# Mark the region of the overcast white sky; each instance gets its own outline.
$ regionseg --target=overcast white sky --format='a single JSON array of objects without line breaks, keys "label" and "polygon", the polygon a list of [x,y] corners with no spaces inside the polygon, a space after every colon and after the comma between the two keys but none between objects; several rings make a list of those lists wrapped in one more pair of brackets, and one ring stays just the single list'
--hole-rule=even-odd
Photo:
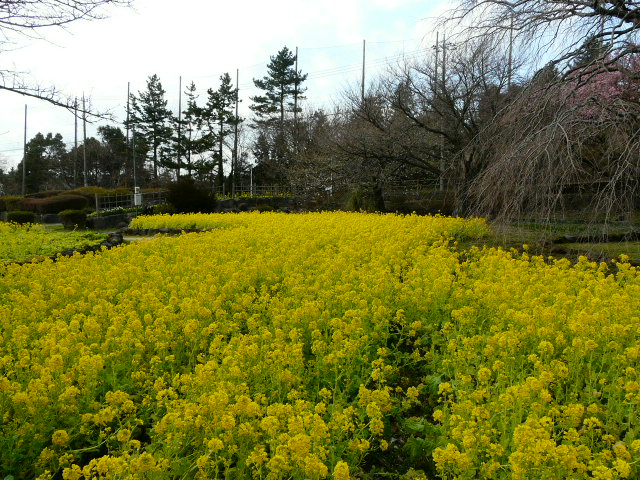
[{"label": "overcast white sky", "polygon": [[[157,73],[167,93],[170,108],[177,112],[179,76],[184,86],[193,79],[203,100],[207,87],[217,88],[220,74],[228,71],[234,80],[236,69],[240,70],[240,96],[243,100],[242,106],[248,116],[249,97],[257,93],[251,79],[264,77],[269,57],[286,45],[291,49],[299,48],[299,69],[308,74],[306,100],[315,107],[328,106],[350,85],[360,82],[363,38],[367,40],[366,65],[368,78],[403,55],[413,58],[424,53],[431,47],[435,33],[432,19],[451,5],[444,0],[281,0],[269,2],[253,0],[237,0],[230,2],[214,2],[206,0],[134,0],[134,8],[108,9],[109,18],[93,22],[75,22],[66,30],[49,30],[43,33],[47,39],[22,41],[14,51],[0,51],[0,67],[28,73],[33,82],[46,86],[53,85],[66,94],[91,97],[92,106],[99,110],[110,110],[120,122],[125,118],[127,82],[131,83],[132,93],[144,89],[147,76]],[[63,109],[0,90],[0,168],[16,165],[22,157],[24,105],[28,105],[27,139],[38,133],[61,133],[68,146],[74,142],[74,118]],[[88,136],[95,135],[97,125],[88,126]]]}]

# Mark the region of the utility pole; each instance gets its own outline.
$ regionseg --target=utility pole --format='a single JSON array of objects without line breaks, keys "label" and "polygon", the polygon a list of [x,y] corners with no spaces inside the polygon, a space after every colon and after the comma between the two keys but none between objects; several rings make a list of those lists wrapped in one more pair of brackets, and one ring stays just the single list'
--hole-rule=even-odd
[{"label": "utility pole", "polygon": [[511,13],[509,33],[509,37],[508,60],[508,70],[507,89],[507,93],[511,91],[512,73],[512,62],[513,40],[513,27],[514,21],[513,10]]},{"label": "utility pole", "polygon": [[[129,135],[130,131],[130,82],[128,82],[127,87],[127,96],[126,119],[126,164],[129,165],[130,155]],[[126,167],[125,170],[126,173]]]},{"label": "utility pole", "polygon": [[132,131],[132,147],[133,169],[133,175],[134,189],[134,193],[138,193],[136,191],[137,184],[136,171],[136,153],[135,132],[135,127]]},{"label": "utility pole", "polygon": [[181,102],[181,96],[182,92],[181,88],[182,80],[181,82],[182,77],[180,75],[179,80],[179,95],[178,118],[178,134],[177,157],[177,169],[176,176],[178,180],[180,176],[181,160],[181,150],[182,146],[181,139],[181,115],[182,111]]},{"label": "utility pole", "polygon": [[[439,183],[440,191],[445,191],[445,177],[444,173],[446,166],[444,156],[444,148],[445,138],[444,134],[441,135],[440,154],[440,181]],[[446,67],[446,36],[443,32],[442,55],[442,66],[441,70],[442,78],[442,94],[445,95]],[[445,124],[444,120],[444,116],[442,114],[441,119],[442,121],[441,128],[444,133],[444,128]]]},{"label": "utility pole", "polygon": [[238,132],[239,116],[238,112],[239,106],[239,68],[236,71],[236,84],[235,107],[234,132],[234,143],[232,161],[232,197],[235,197],[235,192],[236,182],[238,163]]},{"label": "utility pole", "polygon": [[298,116],[298,87],[299,83],[298,68],[298,48],[296,45],[295,62],[295,68],[294,101],[294,130],[295,134],[294,143],[294,150],[296,154],[299,152],[299,139]]},{"label": "utility pole", "polygon": [[23,151],[22,186],[22,196],[24,196],[26,192],[26,172],[27,150],[27,104],[25,104],[24,138],[23,147]]},{"label": "utility pole", "polygon": [[367,40],[363,39],[362,63],[362,71],[361,92],[361,97],[362,103],[364,103],[365,93],[365,70],[366,48],[366,41]]},{"label": "utility pole", "polygon": [[73,187],[75,188],[77,185],[77,180],[78,146],[78,119],[77,110],[78,104],[77,97],[75,97],[74,102],[74,156],[73,163],[74,161],[73,170]]},{"label": "utility pole", "polygon": [[434,77],[435,81],[434,82],[434,93],[437,93],[438,70],[439,52],[439,32],[436,32],[436,36],[435,55],[435,60]]},{"label": "utility pole", "polygon": [[298,97],[298,48],[296,45],[295,54],[295,68],[294,99],[294,125],[297,125]]},{"label": "utility pole", "polygon": [[442,77],[442,84],[444,90],[446,71],[446,36],[443,32],[442,51],[442,67],[441,71]]},{"label": "utility pole", "polygon": [[85,96],[83,92],[83,100],[82,98],[83,104],[83,165],[84,187],[88,186],[87,179],[87,171],[86,148],[86,111]]}]

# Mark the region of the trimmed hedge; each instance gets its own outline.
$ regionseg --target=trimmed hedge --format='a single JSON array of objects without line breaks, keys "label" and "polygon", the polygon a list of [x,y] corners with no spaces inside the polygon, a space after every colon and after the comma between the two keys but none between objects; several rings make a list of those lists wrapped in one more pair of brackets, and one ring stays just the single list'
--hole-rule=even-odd
[{"label": "trimmed hedge", "polygon": [[8,211],[12,211],[19,210],[21,206],[22,200],[23,202],[23,197],[17,196],[0,196],[0,212]]},{"label": "trimmed hedge", "polygon": [[112,189],[108,189],[103,187],[93,186],[89,186],[85,187],[80,187],[66,192],[66,194],[81,195],[85,197],[89,202],[93,202],[96,195],[123,195],[132,194],[132,189],[125,187],[119,187]]},{"label": "trimmed hedge", "polygon": [[86,227],[87,215],[83,210],[73,209],[68,209],[59,213],[62,223],[65,229],[84,228]]},{"label": "trimmed hedge", "polygon": [[62,190],[46,190],[48,191],[44,191],[25,195],[25,197],[30,198],[48,198],[50,197],[59,195],[64,193],[66,191]]},{"label": "trimmed hedge", "polygon": [[86,197],[79,195],[75,195],[65,194],[41,199],[33,198],[24,200],[23,205],[24,209],[38,213],[44,214],[51,213],[57,214],[64,210],[81,210],[88,206],[88,201]]},{"label": "trimmed hedge", "polygon": [[35,216],[34,212],[30,211],[12,211],[7,213],[7,221],[20,224],[35,223]]}]

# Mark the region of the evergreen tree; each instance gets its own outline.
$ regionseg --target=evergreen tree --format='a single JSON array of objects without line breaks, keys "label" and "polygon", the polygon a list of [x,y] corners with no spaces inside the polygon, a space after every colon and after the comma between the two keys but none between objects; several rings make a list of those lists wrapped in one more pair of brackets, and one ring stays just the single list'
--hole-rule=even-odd
[{"label": "evergreen tree", "polygon": [[270,62],[267,66],[268,74],[261,79],[253,79],[255,86],[264,91],[264,94],[251,97],[254,104],[250,106],[258,118],[257,123],[272,123],[277,122],[282,130],[287,113],[301,110],[297,105],[299,100],[304,99],[302,95],[307,89],[301,86],[306,79],[308,75],[295,70],[296,57],[286,46],[274,56],[270,56]]},{"label": "evergreen tree", "polygon": [[101,172],[101,180],[100,184],[108,188],[113,188],[122,184],[122,177],[126,171],[127,149],[126,137],[120,128],[113,126],[102,126],[98,128],[98,133],[101,139],[103,150],[103,154],[101,158],[101,163],[99,167]]},{"label": "evergreen tree", "polygon": [[184,92],[187,97],[186,109],[182,113],[182,125],[183,137],[181,141],[181,154],[186,160],[186,168],[188,173],[188,177],[191,178],[194,169],[192,156],[198,154],[201,148],[201,125],[200,118],[203,110],[197,104],[196,86],[193,81]]},{"label": "evergreen tree", "polygon": [[[286,46],[271,58],[267,66],[268,74],[261,79],[254,79],[255,86],[262,90],[264,94],[251,97],[253,103],[250,107],[256,115],[255,125],[260,131],[259,140],[262,145],[256,145],[256,150],[261,151],[261,156],[258,160],[265,179],[269,178],[280,183],[286,179],[286,172],[297,147],[297,125],[289,121],[290,115],[299,113],[301,110],[298,104],[300,100],[304,99],[303,95],[307,88],[301,86],[308,74],[303,74],[295,69],[296,57]],[[266,150],[270,152],[268,162],[265,154]],[[268,138],[269,146],[264,144]]]},{"label": "evergreen tree", "polygon": [[237,89],[233,88],[230,75],[226,73],[220,77],[220,85],[218,90],[208,89],[208,100],[202,114],[208,127],[206,138],[206,143],[210,149],[214,151],[213,158],[214,158],[217,171],[216,178],[216,188],[222,187],[224,180],[224,149],[227,137],[233,133],[234,125],[241,120],[235,117],[234,108],[237,96]]},{"label": "evergreen tree", "polygon": [[[66,154],[66,147],[60,133],[55,134],[49,133],[45,136],[38,132],[26,145],[26,177],[25,181],[26,193],[33,193],[56,186],[51,182],[54,182],[55,173],[58,169]],[[23,162],[20,162],[16,170],[21,174]]]},{"label": "evergreen tree", "polygon": [[167,101],[164,96],[165,92],[157,75],[154,74],[148,78],[146,91],[138,92],[138,98],[131,93],[131,109],[130,126],[135,129],[138,138],[143,137],[150,150],[154,179],[158,180],[158,167],[179,168],[176,162],[171,159],[171,150],[170,145],[173,131],[171,123],[173,117],[172,113],[167,107]]},{"label": "evergreen tree", "polygon": [[577,51],[570,65],[570,70],[578,69],[592,65],[599,60],[602,61],[606,52],[607,48],[603,39],[600,36],[592,35],[585,40]]}]

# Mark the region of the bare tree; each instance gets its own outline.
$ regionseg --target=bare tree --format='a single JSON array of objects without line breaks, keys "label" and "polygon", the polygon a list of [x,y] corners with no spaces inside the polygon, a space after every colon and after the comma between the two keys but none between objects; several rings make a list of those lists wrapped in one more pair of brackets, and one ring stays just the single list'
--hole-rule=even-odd
[{"label": "bare tree", "polygon": [[[493,35],[510,36],[517,43],[524,44],[529,51],[536,51],[548,58],[550,54],[554,57],[553,61],[562,68],[571,64],[573,59],[585,49],[585,39],[592,38],[602,42],[607,48],[602,50],[599,60],[603,60],[614,51],[617,58],[640,53],[640,48],[637,43],[637,35],[640,28],[640,2],[636,1],[598,0],[594,1],[572,0],[560,0],[551,2],[544,0],[462,0],[458,8],[451,12],[446,22],[460,22],[463,37]],[[612,65],[616,64],[616,58],[610,59],[608,63]]]},{"label": "bare tree", "polygon": [[462,201],[466,197],[459,194],[483,167],[484,160],[477,151],[469,147],[482,128],[504,107],[519,88],[516,81],[510,82],[509,78],[515,69],[509,69],[506,46],[495,38],[485,37],[456,45],[448,44],[445,69],[441,57],[429,56],[419,61],[400,65],[369,87],[364,99],[355,90],[346,94],[347,111],[352,112],[338,138],[338,146],[343,152],[364,165],[364,171],[381,184],[413,179],[436,183],[443,178],[443,188],[455,192],[460,201],[457,207],[462,212],[465,207]]},{"label": "bare tree", "polygon": [[450,19],[458,21],[464,38],[482,38],[486,35],[508,37],[543,58],[553,59],[530,80],[514,100],[495,113],[493,120],[482,127],[466,150],[484,159],[485,165],[467,190],[467,202],[473,206],[474,213],[509,218],[528,216],[547,218],[566,210],[580,208],[589,216],[608,219],[638,207],[640,153],[640,96],[636,87],[640,74],[640,47],[636,41],[640,27],[640,2],[563,0],[551,2],[539,0],[463,0]]},{"label": "bare tree", "polygon": [[[21,39],[28,38],[43,39],[46,31],[52,27],[65,28],[73,22],[80,20],[94,20],[104,18],[104,7],[114,5],[129,6],[132,0],[0,0],[0,50],[14,47]],[[66,97],[54,87],[39,85],[28,80],[23,72],[0,68],[0,89],[43,100],[54,105],[74,110],[74,100],[70,97]]]},{"label": "bare tree", "polygon": [[490,214],[503,218],[516,218],[526,215],[547,218],[568,209],[582,208],[589,216],[607,219],[629,212],[638,207],[640,187],[640,90],[635,82],[629,82],[620,71],[598,73],[585,85],[579,79],[563,83],[548,77],[548,72],[533,80],[527,90],[476,137],[473,147],[488,159],[487,166],[475,180],[468,192],[476,213],[485,215]]}]

